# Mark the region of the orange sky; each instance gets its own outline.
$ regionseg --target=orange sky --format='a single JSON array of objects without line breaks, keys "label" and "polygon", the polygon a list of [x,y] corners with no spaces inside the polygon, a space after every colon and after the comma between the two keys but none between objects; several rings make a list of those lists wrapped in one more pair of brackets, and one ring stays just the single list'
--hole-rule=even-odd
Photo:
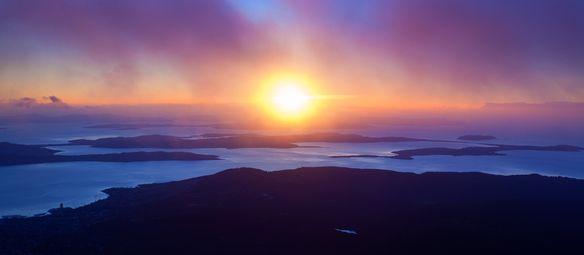
[{"label": "orange sky", "polygon": [[584,51],[582,38],[584,23],[580,10],[584,9],[581,4],[569,3],[553,4],[547,0],[535,0],[529,10],[505,1],[446,1],[433,4],[398,0],[382,1],[304,1],[268,0],[257,3],[250,1],[194,1],[186,3],[155,1],[140,6],[125,0],[82,5],[66,0],[51,4],[38,0],[25,2],[6,1],[0,13],[0,100],[8,101],[26,97],[40,98],[54,94],[69,104],[88,105],[119,104],[254,104],[272,76],[281,74],[306,80],[310,87],[319,97],[322,105],[330,106],[395,109],[480,107],[487,102],[511,102],[584,101],[583,70]]}]

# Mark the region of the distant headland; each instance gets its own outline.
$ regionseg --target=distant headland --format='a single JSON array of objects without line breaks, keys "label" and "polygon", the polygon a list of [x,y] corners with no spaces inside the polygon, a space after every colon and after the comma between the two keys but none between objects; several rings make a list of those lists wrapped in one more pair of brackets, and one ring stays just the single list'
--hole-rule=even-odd
[{"label": "distant headland", "polygon": [[498,139],[494,136],[490,135],[464,135],[457,138],[458,140],[473,141],[480,141],[491,140]]},{"label": "distant headland", "polygon": [[394,151],[389,155],[335,155],[330,157],[335,158],[352,158],[375,157],[412,160],[414,156],[502,156],[506,155],[501,151],[545,151],[568,152],[576,152],[584,150],[584,148],[576,146],[568,145],[542,146],[521,145],[494,145],[490,146],[457,148],[450,148],[438,147],[403,150]]},{"label": "distant headland", "polygon": [[219,156],[192,153],[188,152],[166,152],[162,151],[152,152],[131,152],[100,154],[76,155],[57,155],[59,151],[38,146],[32,145],[24,145],[0,142],[0,166],[31,164],[46,163],[69,162],[88,161],[111,162],[127,162],[150,161],[185,161],[208,160],[218,160]]}]

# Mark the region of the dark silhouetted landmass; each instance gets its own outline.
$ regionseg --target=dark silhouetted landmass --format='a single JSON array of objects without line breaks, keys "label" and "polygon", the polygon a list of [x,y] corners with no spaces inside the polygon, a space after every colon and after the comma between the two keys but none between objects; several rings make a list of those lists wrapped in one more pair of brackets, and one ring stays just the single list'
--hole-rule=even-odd
[{"label": "dark silhouetted landmass", "polygon": [[407,150],[394,151],[395,156],[391,156],[391,158],[402,159],[413,159],[414,156],[425,156],[436,155],[459,156],[467,156],[490,155],[506,155],[498,152],[500,148],[494,147],[469,147],[457,149],[449,148],[436,147],[434,148],[426,148]]},{"label": "dark silhouetted landmass", "polygon": [[411,160],[415,156],[430,156],[434,155],[449,156],[502,156],[507,155],[499,152],[503,151],[512,151],[516,150],[521,151],[544,151],[567,152],[575,152],[583,150],[583,148],[569,145],[543,146],[517,145],[494,145],[487,147],[477,147],[453,148],[436,147],[405,150],[401,150],[392,152],[393,155],[369,155],[365,154],[349,155],[339,155],[329,156],[332,158],[385,158],[404,159]]},{"label": "dark silhouetted landmass", "polygon": [[314,134],[292,135],[276,135],[272,136],[266,135],[247,134],[222,136],[218,136],[215,134],[210,137],[201,139],[189,139],[172,136],[160,135],[152,135],[132,137],[122,137],[104,138],[93,140],[82,139],[70,141],[71,144],[80,145],[89,145],[94,147],[113,148],[225,148],[229,149],[246,148],[291,148],[300,147],[295,143],[308,142],[352,143],[402,142],[426,141],[430,140],[402,137],[370,137],[352,134],[324,133],[316,133]]},{"label": "dark silhouetted landmass", "polygon": [[174,160],[181,161],[210,160],[215,160],[220,159],[216,156],[212,155],[197,154],[189,152],[163,152],[160,151],[156,152],[130,152],[106,154],[74,155],[76,156],[57,156],[60,157],[64,157],[64,161],[90,161],[113,162],[125,162],[148,161],[170,161]]},{"label": "dark silhouetted landmass", "polygon": [[394,151],[395,156],[391,156],[392,158],[401,159],[411,159],[415,156],[439,155],[460,156],[469,156],[492,155],[506,155],[500,151],[514,151],[518,150],[523,151],[548,151],[571,152],[581,151],[582,147],[567,145],[545,146],[515,145],[498,145],[490,147],[467,147],[458,149],[437,147],[435,148],[426,148],[407,150]]},{"label": "dark silhouetted landmass", "polygon": [[103,129],[126,130],[135,130],[149,128],[158,128],[185,127],[189,128],[190,127],[209,127],[212,125],[196,125],[176,124],[172,123],[166,124],[156,124],[142,123],[138,124],[134,123],[127,123],[123,124],[108,124],[88,126],[84,128]]},{"label": "dark silhouetted landmass", "polygon": [[246,168],[228,170],[214,175],[163,184],[142,185],[136,188],[116,188],[106,190],[108,198],[77,209],[64,208],[52,210],[49,216],[0,221],[0,253],[5,254],[584,254],[584,248],[580,243],[584,236],[584,181],[558,177],[545,177],[537,175],[501,176],[478,173],[434,173],[416,174],[377,170],[320,167],[272,172]]},{"label": "dark silhouetted landmass", "polygon": [[255,135],[251,133],[244,134],[232,133],[206,133],[201,135],[200,136],[200,137],[207,138],[227,137],[239,136],[244,135]]},{"label": "dark silhouetted landmass", "polygon": [[497,138],[496,137],[491,135],[465,135],[457,138],[458,140],[475,141],[493,140]]},{"label": "dark silhouetted landmass", "polygon": [[189,139],[172,136],[160,135],[145,135],[147,136],[127,137],[122,137],[104,138],[93,140],[89,140],[83,139],[70,141],[71,144],[82,145],[89,145],[93,147],[110,148],[228,148],[232,149],[237,148],[293,148],[299,146],[283,140],[269,139],[258,136],[219,137],[204,139]]},{"label": "dark silhouetted landmass", "polygon": [[391,158],[391,156],[387,155],[377,155],[359,154],[352,154],[350,155],[334,155],[329,157],[334,158]]},{"label": "dark silhouetted landmass", "polygon": [[53,155],[58,152],[57,150],[47,149],[49,148],[44,148],[40,146],[15,144],[6,142],[0,142],[0,157],[23,156],[49,156]]},{"label": "dark silhouetted landmass", "polygon": [[112,162],[126,162],[149,161],[165,161],[176,160],[183,161],[206,160],[215,160],[220,159],[216,156],[212,155],[197,154],[188,152],[132,152],[101,154],[77,155],[56,155],[58,151],[37,146],[31,145],[22,145],[2,142],[0,145],[0,166],[44,163],[68,162],[87,161]]}]

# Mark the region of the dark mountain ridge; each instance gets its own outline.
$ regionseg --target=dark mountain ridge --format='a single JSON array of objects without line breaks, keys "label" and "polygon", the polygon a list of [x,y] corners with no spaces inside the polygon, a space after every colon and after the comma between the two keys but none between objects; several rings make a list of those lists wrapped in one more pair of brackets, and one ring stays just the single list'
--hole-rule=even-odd
[{"label": "dark mountain ridge", "polygon": [[227,170],[214,175],[161,184],[142,185],[136,188],[116,188],[106,190],[108,198],[77,209],[56,209],[48,216],[0,221],[0,253],[5,254],[151,254],[375,254],[581,254],[584,250],[580,243],[584,235],[584,181],[566,178],[535,175],[501,176],[478,173],[434,173],[416,174],[387,171],[330,167],[318,167],[270,172],[247,168]]}]

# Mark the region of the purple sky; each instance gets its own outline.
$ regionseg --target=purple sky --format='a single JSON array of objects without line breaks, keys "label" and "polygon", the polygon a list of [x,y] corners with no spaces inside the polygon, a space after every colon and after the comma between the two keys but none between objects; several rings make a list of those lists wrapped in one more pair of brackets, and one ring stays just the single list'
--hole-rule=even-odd
[{"label": "purple sky", "polygon": [[277,71],[313,77],[321,91],[334,95],[345,95],[371,99],[372,104],[392,106],[481,105],[486,102],[530,102],[565,101],[584,102],[584,2],[567,0],[297,0],[194,0],[190,1],[152,0],[52,0],[0,0],[0,100],[8,101],[24,97],[42,98],[53,94],[75,104],[124,103],[244,102],[258,86],[258,80]]}]

